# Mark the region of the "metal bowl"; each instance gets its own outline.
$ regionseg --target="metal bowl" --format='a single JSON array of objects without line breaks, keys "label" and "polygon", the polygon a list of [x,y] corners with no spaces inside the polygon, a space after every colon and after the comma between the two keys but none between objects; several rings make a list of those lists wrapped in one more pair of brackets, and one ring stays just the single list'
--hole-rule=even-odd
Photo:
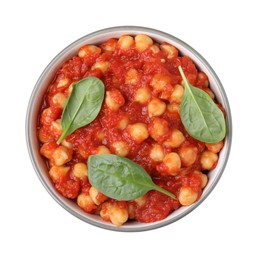
[{"label": "metal bowl", "polygon": [[[59,53],[49,64],[45,69],[39,78],[33,90],[28,106],[26,121],[26,136],[28,149],[31,160],[35,170],[41,182],[52,197],[64,208],[69,212],[78,218],[90,224],[106,229],[118,231],[143,231],[158,228],[167,225],[176,221],[183,217],[195,209],[212,191],[218,182],[225,168],[229,155],[231,146],[232,132],[231,112],[226,94],[222,85],[217,75],[205,59],[196,51],[191,47],[179,39],[171,35],[154,29],[132,26],[123,26],[104,29],[87,35],[79,39],[71,44]],[[156,42],[167,42],[177,47],[182,55],[187,55],[193,60],[199,70],[203,71],[208,75],[211,88],[215,94],[218,102],[222,104],[226,111],[227,134],[225,144],[219,156],[218,164],[216,168],[208,173],[209,180],[207,185],[204,189],[201,198],[193,205],[186,207],[182,207],[172,213],[166,218],[158,222],[150,223],[129,222],[120,227],[116,227],[108,222],[104,222],[100,217],[85,212],[74,202],[65,198],[56,191],[48,175],[48,171],[44,159],[39,152],[39,144],[36,127],[38,114],[42,103],[42,99],[45,92],[55,73],[65,61],[76,55],[79,48],[85,44],[99,44],[111,38],[117,38],[125,34],[134,35],[141,34],[145,34],[149,36]]]}]

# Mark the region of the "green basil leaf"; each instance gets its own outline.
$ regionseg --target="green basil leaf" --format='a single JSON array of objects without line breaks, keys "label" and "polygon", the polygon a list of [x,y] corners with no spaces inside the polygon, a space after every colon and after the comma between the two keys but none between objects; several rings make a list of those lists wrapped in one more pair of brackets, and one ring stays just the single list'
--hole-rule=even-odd
[{"label": "green basil leaf", "polygon": [[63,139],[72,133],[79,128],[84,126],[92,122],[96,118],[100,111],[104,97],[105,89],[103,82],[99,79],[95,77],[91,76],[81,80],[77,82],[72,85],[72,90],[71,94],[64,107],[61,119],[62,130],[62,134],[57,142],[59,145]]},{"label": "green basil leaf", "polygon": [[185,76],[181,66],[178,67],[184,83],[185,89],[180,106],[180,113],[182,122],[187,132],[194,138],[200,141],[212,144],[216,143],[220,141],[225,138],[226,132],[226,128],[225,119],[223,113],[208,94],[204,91],[189,84],[187,79]]},{"label": "green basil leaf", "polygon": [[165,194],[169,196],[174,199],[176,199],[175,195],[164,189],[156,185],[152,180],[150,176],[141,166],[126,158],[110,154],[104,154],[100,155],[93,155],[88,158],[88,177],[90,184],[96,188],[101,192],[107,196],[114,199],[121,200],[133,200],[143,195],[151,190],[156,190]]}]

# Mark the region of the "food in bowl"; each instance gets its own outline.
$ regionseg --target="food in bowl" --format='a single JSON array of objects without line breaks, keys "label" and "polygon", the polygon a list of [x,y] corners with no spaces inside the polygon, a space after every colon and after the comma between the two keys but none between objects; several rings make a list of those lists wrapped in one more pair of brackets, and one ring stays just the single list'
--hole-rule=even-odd
[{"label": "food in bowl", "polygon": [[207,173],[218,165],[219,153],[224,146],[225,130],[225,110],[217,101],[210,87],[207,75],[197,69],[193,61],[187,56],[181,55],[176,47],[166,42],[158,43],[144,33],[135,36],[124,35],[119,38],[112,38],[96,45],[90,44],[81,46],[75,56],[66,61],[56,73],[42,101],[42,108],[39,114],[38,137],[41,144],[40,153],[45,156],[50,178],[57,191],[65,197],[72,200],[87,213],[99,215],[104,221],[108,221],[119,227],[128,221],[135,220],[146,224],[164,219],[180,207],[191,205],[198,201],[208,181]]}]

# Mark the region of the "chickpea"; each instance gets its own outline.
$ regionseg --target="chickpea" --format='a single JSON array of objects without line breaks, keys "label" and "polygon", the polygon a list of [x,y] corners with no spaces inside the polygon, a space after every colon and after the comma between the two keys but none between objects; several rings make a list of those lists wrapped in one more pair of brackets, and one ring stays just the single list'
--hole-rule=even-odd
[{"label": "chickpea", "polygon": [[87,152],[83,147],[77,147],[78,152],[82,158],[85,158],[83,159],[87,160],[89,156],[88,150]]},{"label": "chickpea", "polygon": [[140,197],[135,199],[134,201],[135,201],[140,208],[142,206],[146,203],[147,199],[147,195],[144,195]]},{"label": "chickpea", "polygon": [[223,140],[215,144],[206,144],[207,149],[212,152],[215,153],[219,153],[221,149],[222,149],[224,145],[224,141]]},{"label": "chickpea", "polygon": [[116,226],[120,226],[125,223],[128,219],[128,212],[126,208],[120,208],[119,206],[115,205],[113,205],[109,211],[109,216],[112,223]]},{"label": "chickpea", "polygon": [[200,176],[201,180],[201,189],[202,189],[207,185],[208,179],[207,175],[202,173],[203,172],[197,171],[192,172],[195,174],[198,174]]},{"label": "chickpea", "polygon": [[137,50],[137,51],[141,52],[145,50],[151,46],[153,45],[153,41],[150,37],[146,35],[141,34],[136,36],[135,37],[135,46]]},{"label": "chickpea", "polygon": [[134,207],[133,203],[129,203],[128,206],[128,218],[131,219],[135,219],[135,205]]},{"label": "chickpea", "polygon": [[51,161],[54,165],[59,166],[60,166],[68,162],[72,159],[72,155],[71,150],[66,147],[62,146],[58,146],[60,147],[56,148],[51,157]]},{"label": "chickpea", "polygon": [[122,141],[117,141],[113,143],[112,146],[116,155],[120,156],[124,156],[123,157],[127,155],[129,152],[129,148],[126,142]]},{"label": "chickpea", "polygon": [[198,193],[194,191],[189,187],[181,187],[178,198],[181,205],[186,206],[188,206],[194,203],[198,198]]},{"label": "chickpea", "polygon": [[171,103],[167,105],[167,111],[171,113],[176,113],[180,114],[180,108],[179,104]]},{"label": "chickpea", "polygon": [[172,133],[171,134],[170,138],[165,141],[164,144],[167,147],[174,148],[178,148],[185,140],[185,138],[183,134],[180,130],[176,129],[173,129]]},{"label": "chickpea", "polygon": [[184,87],[182,85],[178,84],[177,84],[173,87],[173,91],[170,98],[170,102],[173,102],[179,104],[181,103],[182,97],[184,93]]},{"label": "chickpea", "polygon": [[93,201],[89,194],[83,193],[82,191],[82,193],[78,195],[77,200],[77,202],[78,206],[87,212],[91,213],[92,212],[97,208],[96,204]]},{"label": "chickpea", "polygon": [[88,171],[87,166],[85,163],[76,163],[73,168],[73,172],[74,176],[76,176],[78,178],[83,178],[87,176],[88,175]]},{"label": "chickpea", "polygon": [[110,66],[110,63],[107,61],[97,61],[99,62],[94,63],[92,67],[91,66],[91,70],[99,69],[103,74],[107,72]]},{"label": "chickpea", "polygon": [[165,119],[157,117],[154,117],[151,121],[148,126],[148,131],[150,135],[155,141],[160,142],[166,139],[169,132],[170,132],[168,123]]},{"label": "chickpea", "polygon": [[186,167],[190,166],[195,162],[197,158],[198,150],[196,146],[187,146],[185,147],[181,147],[178,153],[181,159],[182,165]]},{"label": "chickpea", "polygon": [[201,178],[202,183],[201,184],[201,189],[202,189],[206,186],[208,182],[208,178],[207,175],[202,173],[200,176]]},{"label": "chickpea", "polygon": [[59,80],[57,86],[57,88],[60,88],[65,86],[70,83],[70,80],[68,78],[64,78],[64,79]]},{"label": "chickpea", "polygon": [[156,45],[152,45],[150,48],[151,51],[155,54],[159,53],[160,51],[159,47]]},{"label": "chickpea", "polygon": [[53,119],[53,117],[52,112],[50,107],[45,109],[44,109],[41,115],[41,119],[40,120],[42,125],[50,125],[52,123]]},{"label": "chickpea", "polygon": [[67,149],[72,149],[73,146],[71,142],[69,142],[65,139],[63,139],[62,143],[61,141],[62,146],[69,148]]},{"label": "chickpea", "polygon": [[62,130],[61,119],[57,119],[57,120],[52,122],[51,126],[51,130],[55,135],[60,136],[62,134]]},{"label": "chickpea", "polygon": [[161,145],[157,144],[154,144],[150,152],[150,158],[155,161],[158,162],[162,161],[164,157],[164,151]]},{"label": "chickpea", "polygon": [[73,89],[73,83],[71,83],[67,89],[68,96],[69,95],[70,95]]},{"label": "chickpea", "polygon": [[101,46],[104,52],[105,51],[115,51],[116,46],[118,41],[116,40],[118,39],[113,38],[111,39],[110,39],[106,42],[101,45]]},{"label": "chickpea", "polygon": [[153,88],[154,89],[158,91],[159,92],[161,92],[166,86],[168,84],[172,81],[171,80],[169,76],[162,74],[155,74],[152,79],[150,83],[150,84]]},{"label": "chickpea", "polygon": [[82,47],[81,47],[78,53],[78,56],[81,58],[83,58],[89,55],[96,55],[96,56],[100,54],[101,54],[101,48],[98,47],[94,45],[86,45]]},{"label": "chickpea", "polygon": [[97,151],[96,154],[110,154],[111,153],[109,149],[106,147],[106,146],[102,145],[97,147]]},{"label": "chickpea", "polygon": [[125,207],[121,207],[117,204],[119,203],[104,202],[102,205],[100,213],[100,216],[106,221],[110,221],[116,226],[120,226],[127,221],[129,216],[128,211],[128,209],[127,204]]},{"label": "chickpea", "polygon": [[199,72],[198,75],[198,82],[202,87],[207,88],[209,85],[209,81],[207,75],[203,72]]},{"label": "chickpea", "polygon": [[118,110],[120,107],[124,105],[125,101],[124,97],[123,96],[120,91],[116,89],[113,89],[109,91],[106,91],[105,103],[109,109],[113,110],[114,111]]},{"label": "chickpea", "polygon": [[127,126],[129,124],[129,120],[128,117],[123,117],[118,123],[118,128],[122,130],[124,130]]},{"label": "chickpea", "polygon": [[55,165],[50,168],[49,174],[54,183],[58,182],[61,179],[67,176],[68,173],[70,169],[70,167],[60,166],[55,166]]},{"label": "chickpea", "polygon": [[38,136],[38,137],[41,143],[47,143],[53,140],[53,133],[49,133],[49,127],[42,127],[39,129]]},{"label": "chickpea", "polygon": [[167,84],[166,86],[161,92],[159,96],[160,99],[170,101],[171,94],[173,93],[174,89],[174,88],[171,84]]},{"label": "chickpea", "polygon": [[158,116],[162,115],[165,112],[166,108],[166,104],[162,101],[159,99],[155,98],[151,100],[148,104],[148,111],[149,117]]},{"label": "chickpea", "polygon": [[203,89],[213,100],[215,97],[215,96],[211,89],[209,88],[203,88]]},{"label": "chickpea", "polygon": [[178,52],[177,48],[167,43],[162,43],[160,46],[161,49],[168,59],[174,58],[178,57]]},{"label": "chickpea", "polygon": [[89,190],[89,194],[92,200],[96,205],[100,205],[102,203],[109,198],[103,194],[96,189],[96,188],[92,186]]},{"label": "chickpea", "polygon": [[148,128],[147,130],[147,125],[143,123],[136,123],[127,126],[126,130],[130,135],[131,139],[137,143],[140,143],[149,137]]},{"label": "chickpea", "polygon": [[62,93],[59,93],[55,94],[52,98],[52,102],[59,108],[64,108],[65,103],[67,99],[67,97]]},{"label": "chickpea", "polygon": [[100,142],[104,140],[105,136],[103,130],[99,130],[98,132],[97,130],[96,136],[97,140],[101,141]]},{"label": "chickpea", "polygon": [[104,202],[101,206],[101,208],[100,215],[102,219],[106,221],[110,221],[110,219],[109,212],[112,206],[112,203],[110,202]]},{"label": "chickpea", "polygon": [[138,73],[136,69],[131,68],[131,70],[130,68],[126,74],[125,79],[125,84],[133,84],[133,85],[137,83],[138,81]]},{"label": "chickpea", "polygon": [[133,37],[127,35],[123,35],[123,37],[122,35],[118,41],[118,44],[120,48],[124,50],[128,49],[132,46],[134,45],[134,41]]},{"label": "chickpea", "polygon": [[52,155],[56,149],[58,145],[54,142],[47,142],[49,143],[44,143],[40,149],[40,151],[41,155],[42,155],[47,158],[50,159]]},{"label": "chickpea", "polygon": [[172,153],[168,153],[164,158],[162,162],[168,169],[168,173],[171,175],[176,175],[180,169],[181,167],[181,160],[178,154],[174,152],[170,152]]},{"label": "chickpea", "polygon": [[149,87],[142,87],[138,89],[137,90],[135,94],[134,99],[134,100],[139,103],[142,104],[146,104],[151,97],[151,91]]},{"label": "chickpea", "polygon": [[201,156],[200,162],[201,162],[202,169],[206,170],[210,170],[214,168],[215,167],[218,160],[218,155],[210,151],[204,151]]}]

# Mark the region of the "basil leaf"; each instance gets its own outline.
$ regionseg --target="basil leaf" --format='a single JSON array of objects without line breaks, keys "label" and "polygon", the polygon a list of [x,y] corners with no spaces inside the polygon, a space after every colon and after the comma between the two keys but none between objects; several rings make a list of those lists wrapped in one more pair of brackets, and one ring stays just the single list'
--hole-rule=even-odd
[{"label": "basil leaf", "polygon": [[71,94],[64,107],[61,119],[62,130],[62,134],[57,142],[59,145],[62,140],[73,132],[77,129],[86,125],[92,122],[96,118],[100,111],[104,97],[105,88],[103,82],[99,79],[95,77],[91,76],[81,80],[77,82],[72,85],[72,90]]},{"label": "basil leaf", "polygon": [[88,177],[90,184],[96,188],[101,192],[107,196],[114,199],[121,200],[133,200],[143,195],[151,190],[156,190],[165,194],[169,196],[174,199],[176,199],[175,195],[164,189],[156,185],[152,180],[150,176],[141,166],[126,158],[110,154],[105,154],[101,155],[93,155],[88,158]]},{"label": "basil leaf", "polygon": [[182,122],[187,132],[194,138],[200,141],[212,144],[216,143],[220,141],[225,138],[226,132],[226,126],[224,117],[223,113],[214,102],[210,96],[204,91],[189,84],[187,79],[185,76],[181,66],[178,67],[184,83],[185,89],[180,106],[180,113]]}]

